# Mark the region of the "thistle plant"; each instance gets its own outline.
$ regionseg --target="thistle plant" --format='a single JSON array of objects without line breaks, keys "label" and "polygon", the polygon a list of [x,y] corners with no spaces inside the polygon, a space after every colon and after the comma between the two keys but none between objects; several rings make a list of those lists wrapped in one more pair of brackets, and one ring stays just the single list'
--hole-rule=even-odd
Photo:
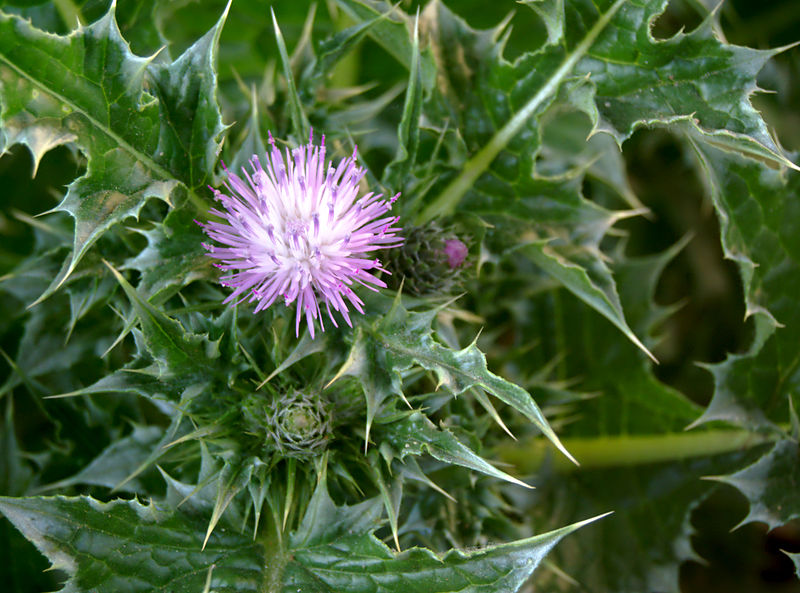
[{"label": "thistle plant", "polygon": [[[800,352],[799,160],[775,139],[796,150],[800,137],[792,112],[798,81],[791,19],[763,18],[756,35],[729,8],[656,0],[388,3],[377,0],[257,3],[60,0],[0,7],[0,234],[0,411],[0,544],[3,591],[337,593],[579,591],[622,593],[697,591],[767,591],[748,551],[776,549],[772,577],[796,588],[800,512],[797,399]],[[743,549],[742,557],[713,558],[714,549]]]}]

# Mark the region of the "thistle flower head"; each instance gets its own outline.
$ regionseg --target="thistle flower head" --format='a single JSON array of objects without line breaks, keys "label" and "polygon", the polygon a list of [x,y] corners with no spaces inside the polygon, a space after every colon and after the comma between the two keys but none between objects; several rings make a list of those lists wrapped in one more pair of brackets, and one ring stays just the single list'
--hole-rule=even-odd
[{"label": "thistle flower head", "polygon": [[209,255],[218,260],[217,267],[231,273],[221,278],[221,284],[234,289],[224,302],[256,302],[255,312],[268,307],[280,298],[289,306],[296,302],[296,335],[304,316],[313,339],[317,319],[323,332],[322,304],[335,327],[334,310],[352,327],[348,306],[363,314],[363,302],[352,289],[359,284],[373,290],[387,285],[373,273],[386,272],[377,258],[369,256],[373,251],[399,246],[403,241],[395,224],[399,217],[387,215],[399,193],[387,201],[371,192],[361,195],[359,185],[366,171],[356,164],[356,150],[335,167],[331,161],[326,162],[324,136],[319,147],[310,139],[308,145],[281,152],[270,134],[270,146],[263,165],[257,154],[250,159],[250,172],[242,168],[243,178],[229,171],[225,187],[227,193],[213,190],[222,208],[209,211],[225,222],[199,223],[209,237],[221,245],[205,245]]},{"label": "thistle flower head", "polygon": [[468,271],[466,264],[469,253],[469,246],[458,237],[470,240],[460,228],[447,224],[443,228],[440,221],[432,221],[419,226],[407,227],[404,232],[405,236],[402,246],[398,249],[389,250],[381,254],[387,268],[394,274],[387,280],[390,289],[398,289],[402,286],[403,291],[420,296],[450,294],[460,289]]}]

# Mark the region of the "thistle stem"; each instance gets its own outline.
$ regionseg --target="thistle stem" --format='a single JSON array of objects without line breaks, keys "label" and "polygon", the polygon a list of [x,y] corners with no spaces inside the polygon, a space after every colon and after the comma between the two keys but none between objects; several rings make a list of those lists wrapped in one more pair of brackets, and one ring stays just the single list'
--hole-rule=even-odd
[{"label": "thistle stem", "polygon": [[285,546],[279,518],[272,511],[264,514],[262,525],[259,527],[258,540],[262,545],[264,550],[264,563],[266,570],[263,590],[270,592],[282,590],[283,574],[290,559],[290,554]]},{"label": "thistle stem", "polygon": [[83,26],[85,22],[78,6],[71,0],[54,0],[55,7],[65,24],[68,30],[70,31],[79,26]]},{"label": "thistle stem", "polygon": [[745,430],[725,429],[672,433],[660,435],[626,435],[589,438],[566,438],[561,441],[566,449],[571,452],[581,465],[577,467],[561,456],[553,453],[549,442],[540,438],[514,443],[504,444],[496,449],[499,459],[514,466],[519,473],[528,474],[537,471],[546,459],[560,472],[601,468],[618,467],[681,460],[704,456],[709,456],[748,449],[762,444],[774,442],[780,437],[776,434],[760,434]]},{"label": "thistle stem", "polygon": [[423,224],[439,216],[452,213],[459,202],[476,181],[486,170],[499,153],[523,127],[545,101],[556,93],[561,83],[571,72],[577,63],[588,51],[596,39],[626,0],[617,0],[598,20],[582,40],[541,88],[491,139],[481,150],[466,163],[461,172],[443,191],[440,195],[421,212],[416,221],[417,226]]}]

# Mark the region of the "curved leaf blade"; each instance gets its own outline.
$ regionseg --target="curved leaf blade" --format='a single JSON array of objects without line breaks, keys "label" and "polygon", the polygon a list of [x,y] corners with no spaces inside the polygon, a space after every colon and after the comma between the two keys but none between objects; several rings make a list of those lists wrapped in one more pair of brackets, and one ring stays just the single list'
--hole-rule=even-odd
[{"label": "curved leaf blade", "polygon": [[415,548],[399,553],[393,552],[372,535],[347,536],[332,544],[292,550],[294,560],[286,566],[284,593],[308,592],[355,593],[370,591],[377,593],[401,593],[411,590],[432,593],[476,593],[490,591],[497,593],[516,593],[534,572],[547,554],[562,538],[589,523],[602,517],[601,516],[538,536],[471,552],[451,551],[440,557],[428,550]]}]

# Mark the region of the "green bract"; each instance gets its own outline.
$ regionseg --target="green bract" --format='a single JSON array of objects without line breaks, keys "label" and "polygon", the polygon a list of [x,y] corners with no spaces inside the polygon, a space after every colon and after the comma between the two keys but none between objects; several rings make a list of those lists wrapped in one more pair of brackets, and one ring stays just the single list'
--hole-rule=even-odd
[{"label": "green bract", "polygon": [[[717,547],[702,517],[723,515],[723,532],[739,524],[788,525],[800,518],[800,420],[800,180],[796,156],[783,149],[758,109],[773,117],[785,142],[798,149],[796,49],[755,49],[724,41],[766,39],[777,48],[788,0],[747,30],[723,8],[661,0],[551,0],[388,3],[375,0],[333,0],[324,4],[236,2],[58,0],[0,6],[0,312],[0,515],[3,591],[356,593],[572,591],[623,593],[697,591],[696,580],[757,593],[742,559],[695,580],[702,552]],[[337,235],[338,255],[365,258],[325,294],[357,294],[365,311],[313,337],[286,308],[223,303],[230,293],[203,247],[216,189],[273,141],[280,150],[320,144],[322,133],[333,164],[358,151],[362,194],[403,195],[392,208],[405,243],[387,252],[365,231],[359,250]],[[237,217],[229,207],[228,226],[216,225],[217,240],[235,248],[243,270],[267,225],[237,243]],[[282,218],[295,237],[326,218],[287,210]],[[373,267],[389,288],[372,291],[358,282]],[[782,557],[782,577],[795,579],[797,553]],[[750,508],[735,516],[726,505],[736,491]],[[298,176],[295,191],[335,186]],[[314,256],[297,246],[292,256],[309,270]],[[759,85],[780,91],[770,100],[756,96]],[[245,223],[266,220],[268,203]],[[339,213],[358,219],[359,205]]]}]

